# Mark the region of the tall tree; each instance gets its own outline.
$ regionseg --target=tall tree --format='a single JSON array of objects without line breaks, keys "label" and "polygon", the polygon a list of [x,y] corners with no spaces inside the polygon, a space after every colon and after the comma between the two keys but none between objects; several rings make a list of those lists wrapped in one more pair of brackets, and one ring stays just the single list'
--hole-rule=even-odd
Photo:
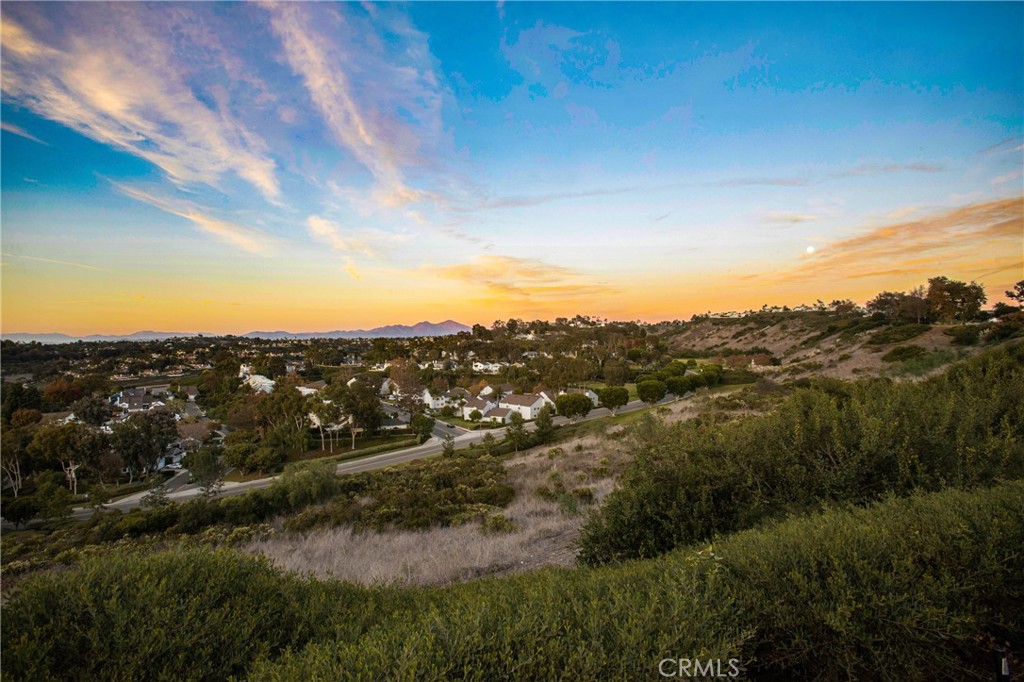
[{"label": "tall tree", "polygon": [[102,399],[91,396],[85,396],[73,404],[71,408],[76,418],[85,423],[95,426],[101,426],[110,418],[111,412],[108,402]]},{"label": "tall tree", "polygon": [[138,474],[154,469],[160,456],[177,437],[176,423],[173,415],[164,411],[151,411],[130,416],[126,421],[116,423],[113,427],[110,441],[113,448],[122,458],[125,467],[129,472],[131,481]]},{"label": "tall tree", "polygon": [[36,432],[28,448],[29,453],[40,463],[58,464],[64,474],[72,494],[77,494],[78,472],[82,467],[95,464],[107,446],[107,440],[103,433],[86,425],[76,422],[65,424],[53,424],[40,427]]},{"label": "tall tree", "polygon": [[185,464],[191,475],[192,481],[198,485],[203,497],[213,497],[222,488],[225,469],[220,446],[204,446],[187,456]]},{"label": "tall tree", "polygon": [[609,386],[597,392],[603,406],[607,408],[615,415],[618,409],[628,404],[629,398],[629,390],[622,386]]},{"label": "tall tree", "polygon": [[423,443],[430,437],[436,422],[434,418],[424,414],[417,414],[412,417],[410,426],[412,430],[417,436],[419,442]]},{"label": "tall tree", "polygon": [[585,395],[577,393],[568,393],[557,397],[555,401],[557,410],[559,415],[564,416],[575,422],[586,416],[593,407],[591,400]]},{"label": "tall tree", "polygon": [[519,450],[527,445],[529,441],[529,436],[526,431],[525,426],[525,421],[521,414],[514,411],[510,417],[510,422],[505,431],[507,441],[513,445],[514,450],[518,453]]},{"label": "tall tree", "polygon": [[555,427],[553,421],[552,408],[548,405],[544,405],[539,412],[537,417],[534,421],[534,439],[536,443],[541,444],[549,442],[554,434]]},{"label": "tall tree", "polygon": [[637,384],[637,392],[640,399],[645,402],[651,404],[656,403],[664,398],[667,392],[667,387],[665,383],[657,380],[647,380]]}]

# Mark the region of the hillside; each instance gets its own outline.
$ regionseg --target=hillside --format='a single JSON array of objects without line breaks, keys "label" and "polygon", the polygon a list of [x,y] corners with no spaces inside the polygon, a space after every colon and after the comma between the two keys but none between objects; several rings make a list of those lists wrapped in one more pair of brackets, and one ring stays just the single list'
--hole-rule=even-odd
[{"label": "hillside", "polygon": [[[743,318],[703,318],[684,325],[665,336],[665,342],[671,353],[683,356],[692,350],[728,365],[749,367],[753,359],[758,373],[778,380],[815,375],[846,379],[882,375],[900,375],[909,376],[925,374],[955,359],[972,356],[982,348],[976,343],[958,344],[952,333],[965,328],[978,332],[985,328],[984,324],[962,325],[887,324],[860,317],[844,317],[830,312],[809,312],[754,315]],[[919,356],[929,358],[921,367],[905,368],[882,359],[887,352],[900,345],[918,346],[926,351]]]}]

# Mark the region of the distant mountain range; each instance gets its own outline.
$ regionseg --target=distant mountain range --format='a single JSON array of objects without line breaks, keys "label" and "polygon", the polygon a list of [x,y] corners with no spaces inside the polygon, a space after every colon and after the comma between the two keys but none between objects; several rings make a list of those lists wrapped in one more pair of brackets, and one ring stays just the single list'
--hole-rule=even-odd
[{"label": "distant mountain range", "polygon": [[[245,338],[258,338],[272,340],[325,338],[332,339],[373,338],[405,338],[421,336],[440,336],[451,335],[470,330],[469,326],[450,320],[438,323],[424,321],[413,325],[389,325],[366,330],[339,330],[319,332],[255,331],[240,335]],[[2,339],[19,342],[36,342],[48,344],[72,343],[78,341],[160,341],[175,338],[202,336],[212,337],[221,335],[207,333],[142,331],[127,335],[101,335],[73,336],[61,333],[21,333],[3,334]]]}]

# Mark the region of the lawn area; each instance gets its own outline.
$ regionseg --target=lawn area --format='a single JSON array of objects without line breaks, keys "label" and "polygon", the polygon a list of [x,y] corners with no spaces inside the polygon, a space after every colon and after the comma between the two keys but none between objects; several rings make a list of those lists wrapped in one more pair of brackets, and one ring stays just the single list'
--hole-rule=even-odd
[{"label": "lawn area", "polygon": [[645,408],[636,411],[584,421],[562,425],[558,428],[553,442],[560,442],[587,436],[600,436],[610,427],[622,424],[629,424],[638,420],[652,408]]},{"label": "lawn area", "polygon": [[125,497],[139,492],[146,491],[158,485],[167,481],[171,477],[158,473],[152,475],[147,479],[133,481],[132,483],[121,484],[114,486],[107,484],[106,492],[112,494],[108,502],[113,502],[121,499]]},{"label": "lawn area", "polygon": [[267,473],[249,472],[244,474],[238,469],[233,469],[223,477],[224,482],[247,482],[267,477],[271,475]]},{"label": "lawn area", "polygon": [[290,456],[286,462],[285,467],[299,462],[312,461],[325,461],[340,462],[417,445],[419,439],[408,434],[403,434],[394,436],[381,436],[356,440],[357,449],[349,449],[352,441],[346,440],[341,443],[336,442],[334,451],[317,449],[306,452],[299,456]]},{"label": "lawn area", "polygon": [[444,417],[434,414],[436,415],[431,415],[439,422],[443,422],[455,425],[468,430],[477,430],[491,428],[497,428],[502,425],[492,425],[486,422],[475,423],[470,421],[465,420],[459,417]]}]

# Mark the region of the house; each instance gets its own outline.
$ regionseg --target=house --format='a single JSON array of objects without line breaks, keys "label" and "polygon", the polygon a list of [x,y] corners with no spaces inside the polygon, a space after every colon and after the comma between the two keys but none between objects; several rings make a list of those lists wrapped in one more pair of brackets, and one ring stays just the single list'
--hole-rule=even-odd
[{"label": "house", "polygon": [[589,388],[569,388],[561,392],[561,394],[577,394],[584,395],[591,401],[592,405],[596,407],[600,405],[600,400],[598,394]]},{"label": "house", "polygon": [[481,415],[487,415],[489,411],[497,407],[493,402],[482,398],[471,398],[462,406],[462,415],[465,420],[470,420],[470,414],[474,411],[479,411]]},{"label": "house", "polygon": [[480,396],[494,396],[495,394],[506,395],[511,394],[515,392],[515,386],[508,383],[507,383],[496,386],[486,385],[479,393]]},{"label": "house", "polygon": [[130,413],[135,413],[146,412],[152,409],[165,406],[164,402],[160,400],[157,396],[149,395],[145,388],[129,388],[123,390],[112,398],[113,404],[118,407]]},{"label": "house", "polygon": [[145,396],[131,396],[118,403],[119,406],[131,413],[147,412],[152,409],[165,406],[166,405],[155,396],[143,395]]},{"label": "house", "polygon": [[506,365],[504,363],[494,362],[488,362],[474,361],[472,364],[472,368],[475,373],[482,374],[497,374],[501,372]]},{"label": "house", "polygon": [[318,390],[307,386],[297,386],[296,388],[303,397],[307,397],[318,393]]},{"label": "house", "polygon": [[465,388],[458,387],[450,389],[445,395],[450,404],[455,405],[464,400],[467,400],[474,396]]},{"label": "house", "polygon": [[270,394],[274,389],[276,382],[262,375],[255,374],[257,375],[249,375],[245,382],[255,391]]},{"label": "house", "polygon": [[499,400],[498,406],[519,412],[525,420],[534,420],[546,403],[545,399],[538,395],[533,394],[517,395],[514,394],[505,396]]},{"label": "house", "polygon": [[421,399],[426,407],[432,410],[438,410],[444,407],[447,403],[445,396],[437,392],[433,392],[429,389],[424,389],[421,395]]},{"label": "house", "polygon": [[555,407],[555,401],[560,392],[550,389],[545,389],[539,393],[539,394],[545,402],[553,408]]},{"label": "house", "polygon": [[178,392],[181,396],[191,402],[194,402],[198,396],[199,390],[197,386],[180,386]]},{"label": "house", "polygon": [[389,378],[383,380],[379,390],[380,397],[385,398],[400,394],[400,390],[398,384]]},{"label": "house", "polygon": [[492,423],[498,423],[505,424],[510,423],[512,414],[515,414],[512,410],[505,408],[498,407],[489,411],[483,419],[483,421],[488,421]]}]

